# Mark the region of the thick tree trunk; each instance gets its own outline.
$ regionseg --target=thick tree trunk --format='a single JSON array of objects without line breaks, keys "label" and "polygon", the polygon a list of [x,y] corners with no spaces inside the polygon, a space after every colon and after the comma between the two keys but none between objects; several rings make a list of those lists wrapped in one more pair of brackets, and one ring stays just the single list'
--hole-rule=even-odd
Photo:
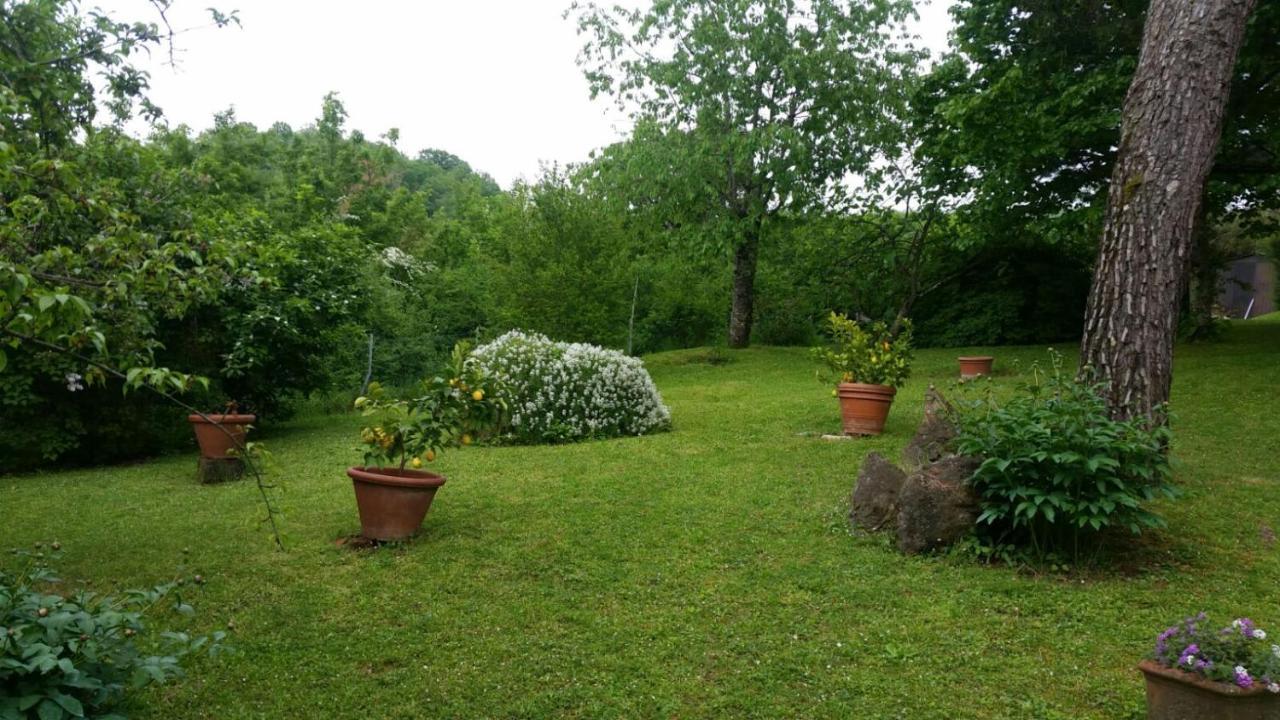
[{"label": "thick tree trunk", "polygon": [[1151,0],[1138,65],[1123,106],[1121,141],[1109,191],[1107,216],[1085,318],[1081,355],[1081,374],[1092,374],[1107,386],[1106,399],[1113,417],[1144,417],[1160,422],[1156,409],[1169,398],[1173,343],[1193,232],[1204,185],[1219,141],[1230,81],[1253,0]]},{"label": "thick tree trunk", "polygon": [[759,238],[759,229],[752,229],[735,250],[728,345],[733,348],[744,348],[748,346],[753,322],[754,282],[757,265]]}]

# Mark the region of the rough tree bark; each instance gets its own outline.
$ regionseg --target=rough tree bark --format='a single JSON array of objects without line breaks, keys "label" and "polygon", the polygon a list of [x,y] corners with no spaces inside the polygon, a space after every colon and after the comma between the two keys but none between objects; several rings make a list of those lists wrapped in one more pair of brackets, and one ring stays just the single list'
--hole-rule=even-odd
[{"label": "rough tree bark", "polygon": [[744,348],[749,345],[753,319],[754,281],[757,267],[759,236],[759,230],[749,233],[735,250],[728,345],[733,348]]},{"label": "rough tree bark", "polygon": [[1121,140],[1109,190],[1106,222],[1086,311],[1081,353],[1081,371],[1107,384],[1106,399],[1112,415],[1118,418],[1143,417],[1162,423],[1156,409],[1169,398],[1172,353],[1179,303],[1186,278],[1191,241],[1205,180],[1211,168],[1220,136],[1233,68],[1255,0],[1151,0],[1138,65],[1123,105]]}]

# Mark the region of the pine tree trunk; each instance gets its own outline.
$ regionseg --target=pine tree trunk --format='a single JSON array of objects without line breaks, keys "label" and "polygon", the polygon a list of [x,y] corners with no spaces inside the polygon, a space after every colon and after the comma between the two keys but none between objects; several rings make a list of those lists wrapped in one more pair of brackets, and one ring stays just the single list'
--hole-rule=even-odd
[{"label": "pine tree trunk", "polygon": [[746,348],[749,344],[753,320],[754,284],[758,258],[759,230],[753,228],[735,250],[732,293],[728,345],[733,348]]},{"label": "pine tree trunk", "polygon": [[1081,353],[1082,375],[1091,372],[1107,386],[1106,399],[1113,417],[1144,417],[1161,423],[1155,409],[1169,399],[1172,353],[1180,300],[1186,277],[1192,237],[1204,186],[1219,140],[1235,60],[1243,40],[1246,22],[1256,0],[1151,0],[1138,65],[1123,106],[1121,140],[1109,191],[1106,222],[1086,311]]}]

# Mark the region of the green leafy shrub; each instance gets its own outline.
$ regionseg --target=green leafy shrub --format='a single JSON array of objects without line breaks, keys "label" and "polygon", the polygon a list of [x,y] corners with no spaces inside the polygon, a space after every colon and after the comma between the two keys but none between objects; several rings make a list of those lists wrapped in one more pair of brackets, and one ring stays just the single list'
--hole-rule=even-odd
[{"label": "green leafy shrub", "polygon": [[508,429],[511,437],[520,442],[558,442],[629,435],[641,435],[668,428],[670,424],[670,413],[642,362],[619,352],[585,344],[556,342],[541,335],[512,331],[476,349],[470,362],[494,381],[509,410]]},{"label": "green leafy shrub", "polygon": [[835,382],[872,384],[899,387],[906,381],[910,371],[912,329],[910,322],[904,320],[901,331],[894,335],[883,321],[872,323],[865,327],[845,315],[832,312],[828,318],[827,327],[833,341],[833,346],[814,348],[812,352],[814,357],[825,364],[830,372],[830,377],[823,379]]},{"label": "green leafy shrub", "polygon": [[63,595],[59,590],[61,582],[48,563],[60,556],[58,543],[51,544],[48,551],[38,545],[35,551],[14,551],[17,569],[0,569],[0,716],[3,720],[85,718],[122,718],[109,711],[131,690],[181,677],[183,657],[199,651],[215,655],[225,650],[222,631],[196,638],[182,632],[165,631],[153,636],[144,622],[148,615],[165,610],[187,616],[194,612],[183,593],[191,585],[201,585],[204,578],[179,579],[147,589],[133,589],[117,595],[100,595],[86,590]]},{"label": "green leafy shrub", "polygon": [[958,452],[984,460],[970,481],[980,496],[982,511],[978,520],[992,542],[1028,545],[1038,557],[1058,552],[1078,558],[1081,546],[1094,542],[1099,532],[1109,528],[1127,528],[1134,533],[1164,525],[1162,518],[1145,508],[1152,499],[1175,497],[1166,449],[1172,435],[1167,426],[1147,427],[1137,420],[1113,421],[1095,385],[1064,375],[1061,355],[1051,351],[1051,369],[1046,373],[1037,365],[1032,367],[1033,379],[1012,399],[1001,403],[991,396],[958,403]]}]

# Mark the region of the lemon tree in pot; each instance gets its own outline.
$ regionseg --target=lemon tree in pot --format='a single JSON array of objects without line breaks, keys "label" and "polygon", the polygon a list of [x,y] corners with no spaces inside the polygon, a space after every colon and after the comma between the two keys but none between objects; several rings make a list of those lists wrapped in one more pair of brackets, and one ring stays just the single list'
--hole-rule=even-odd
[{"label": "lemon tree in pot", "polygon": [[467,346],[459,343],[454,349],[448,372],[422,381],[411,397],[392,398],[376,383],[370,386],[368,395],[356,399],[355,405],[368,420],[359,435],[365,448],[363,466],[348,468],[347,473],[353,482],[362,531],[366,538],[382,541],[408,538],[417,532],[438,490],[445,482],[445,477],[422,468],[447,448],[469,445],[477,434],[497,425],[503,409],[501,401],[494,396],[479,368],[466,364]]},{"label": "lemon tree in pot", "polygon": [[812,349],[814,357],[826,365],[828,372],[819,376],[826,382],[837,383],[833,395],[839,398],[844,433],[852,435],[877,435],[881,434],[897,389],[905,382],[910,370],[912,328],[909,320],[903,320],[896,334],[883,321],[862,325],[842,314],[832,312],[827,321],[827,329],[833,341],[831,346]]}]

